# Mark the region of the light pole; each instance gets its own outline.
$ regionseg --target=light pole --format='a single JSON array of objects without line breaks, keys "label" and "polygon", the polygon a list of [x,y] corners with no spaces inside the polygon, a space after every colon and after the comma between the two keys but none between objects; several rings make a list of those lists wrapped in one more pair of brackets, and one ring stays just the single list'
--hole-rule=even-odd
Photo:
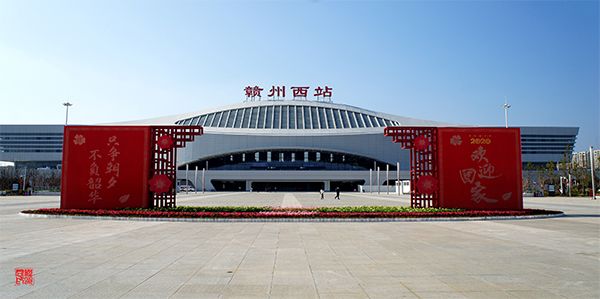
[{"label": "light pole", "polygon": [[591,174],[592,192],[592,199],[594,200],[596,199],[595,188],[595,184],[594,165],[594,161],[593,148],[591,145],[589,149],[590,159],[590,168]]},{"label": "light pole", "polygon": [[73,105],[73,104],[69,102],[65,102],[64,104],[63,102],[63,106],[67,107],[66,108],[66,112],[65,127],[68,123],[68,115],[69,107]]},{"label": "light pole", "polygon": [[503,106],[503,107],[505,111],[505,127],[508,128],[508,109],[511,108],[511,104],[510,106],[507,102],[506,96],[505,98],[505,102]]}]

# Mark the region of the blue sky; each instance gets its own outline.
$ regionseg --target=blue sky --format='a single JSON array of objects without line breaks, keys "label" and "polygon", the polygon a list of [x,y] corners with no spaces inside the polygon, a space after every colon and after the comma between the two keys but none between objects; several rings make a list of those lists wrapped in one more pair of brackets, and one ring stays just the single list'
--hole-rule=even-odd
[{"label": "blue sky", "polygon": [[503,100],[506,95],[512,107],[509,112],[509,124],[516,126],[580,126],[577,151],[591,146],[600,147],[599,10],[598,1],[418,2],[344,2],[322,1],[269,2],[131,1],[0,1],[0,123],[64,123],[64,107],[60,104],[67,100],[75,104],[70,111],[70,123],[90,124],[138,119],[189,112],[238,102],[244,99],[243,87],[257,84],[267,90],[272,85],[333,86],[333,101],[404,116],[463,124],[504,126]]}]

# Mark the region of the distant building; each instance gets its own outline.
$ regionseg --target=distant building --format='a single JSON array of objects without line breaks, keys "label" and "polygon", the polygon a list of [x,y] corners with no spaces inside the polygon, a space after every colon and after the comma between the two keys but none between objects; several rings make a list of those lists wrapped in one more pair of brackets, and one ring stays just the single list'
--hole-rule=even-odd
[{"label": "distant building", "polygon": [[[204,135],[178,151],[178,179],[184,179],[186,166],[190,171],[187,177],[193,180],[195,169],[207,169],[205,187],[209,190],[327,190],[339,187],[343,190],[356,190],[358,185],[383,185],[387,184],[385,170],[389,167],[389,178],[392,185],[396,177],[396,164],[400,163],[401,178],[409,177],[409,153],[382,134],[385,126],[456,126],[439,122],[409,118],[337,103],[301,100],[276,101],[249,101],[215,109],[159,118],[127,122],[121,124],[164,124],[199,125],[204,127]],[[61,164],[63,125],[0,125],[0,161],[16,162],[16,167],[56,167]],[[524,165],[529,163],[543,165],[551,161],[561,161],[565,155],[571,156],[578,132],[578,127],[521,127],[522,159]],[[377,168],[381,171],[378,176],[368,170]]]},{"label": "distant building", "polygon": [[0,125],[0,161],[14,162],[17,168],[25,167],[32,168],[42,168],[47,167],[52,168],[56,168],[61,164],[62,156],[63,134],[64,125]]},{"label": "distant building", "polygon": [[578,127],[521,127],[522,159],[524,166],[530,163],[536,166],[543,166],[550,162],[558,162],[563,161],[572,155],[573,150],[579,129]]},{"label": "distant building", "polygon": [[[589,168],[590,166],[590,151],[588,150],[584,151],[573,153],[572,160],[572,164],[577,167],[585,168]],[[600,150],[598,149],[597,149],[592,151],[593,152],[594,160],[594,164],[595,168],[600,168]]]}]

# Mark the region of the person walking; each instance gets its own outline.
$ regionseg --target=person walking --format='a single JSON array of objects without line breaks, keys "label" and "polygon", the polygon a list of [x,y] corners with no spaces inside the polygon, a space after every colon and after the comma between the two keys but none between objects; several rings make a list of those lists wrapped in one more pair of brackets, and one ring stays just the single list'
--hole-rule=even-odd
[{"label": "person walking", "polygon": [[322,189],[320,189],[320,199],[323,200],[324,198],[324,190]]},{"label": "person walking", "polygon": [[336,192],[336,196],[333,198],[336,199],[340,200],[340,191],[339,187],[336,187],[335,192]]}]

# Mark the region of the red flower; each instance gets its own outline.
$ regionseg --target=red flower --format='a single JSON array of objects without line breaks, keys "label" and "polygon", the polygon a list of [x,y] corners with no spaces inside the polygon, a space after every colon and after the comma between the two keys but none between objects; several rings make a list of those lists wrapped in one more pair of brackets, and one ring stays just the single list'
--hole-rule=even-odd
[{"label": "red flower", "polygon": [[417,189],[419,193],[426,194],[432,194],[438,190],[438,180],[434,177],[430,175],[425,175],[418,178],[417,183]]},{"label": "red flower", "polygon": [[414,139],[414,149],[418,151],[425,150],[430,145],[430,141],[429,140],[426,136],[422,135],[420,135]]},{"label": "red flower", "polygon": [[169,135],[163,135],[159,137],[157,143],[160,149],[161,148],[163,150],[168,150],[172,148],[174,142],[171,136]]},{"label": "red flower", "polygon": [[162,174],[155,174],[149,182],[150,188],[151,191],[155,193],[164,193],[170,190],[172,185],[172,183],[170,179],[166,175]]},{"label": "red flower", "polygon": [[503,211],[487,210],[440,211],[436,212],[421,212],[417,211],[411,212],[320,212],[309,208],[305,209],[303,213],[293,210],[285,212],[281,209],[274,209],[275,213],[263,212],[192,212],[170,211],[136,210],[91,210],[69,209],[44,208],[44,209],[22,211],[26,213],[56,215],[77,215],[100,216],[125,217],[194,218],[410,218],[433,217],[472,217],[505,216],[540,215],[549,215],[563,213],[555,211],[527,209],[514,211],[510,210]]}]

